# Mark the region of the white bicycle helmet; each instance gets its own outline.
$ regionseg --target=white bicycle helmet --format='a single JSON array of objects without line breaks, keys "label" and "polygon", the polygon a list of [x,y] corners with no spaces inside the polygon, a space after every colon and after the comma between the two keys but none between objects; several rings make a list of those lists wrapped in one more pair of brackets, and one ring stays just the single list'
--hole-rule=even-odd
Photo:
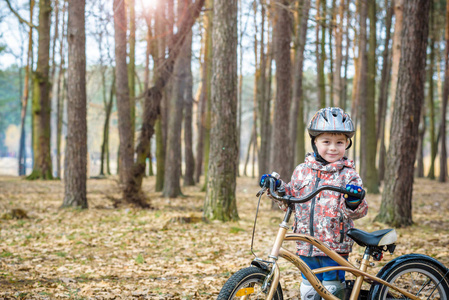
[{"label": "white bicycle helmet", "polygon": [[355,128],[350,116],[346,113],[340,108],[336,107],[329,107],[321,109],[314,115],[309,124],[307,129],[311,137],[315,137],[323,133],[340,133],[345,134],[348,138],[352,138],[355,132]]}]

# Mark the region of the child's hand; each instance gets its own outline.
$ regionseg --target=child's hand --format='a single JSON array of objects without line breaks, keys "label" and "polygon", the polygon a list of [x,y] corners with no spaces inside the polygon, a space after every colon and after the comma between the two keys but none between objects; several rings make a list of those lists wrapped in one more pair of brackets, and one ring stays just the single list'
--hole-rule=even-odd
[{"label": "child's hand", "polygon": [[[359,205],[361,203],[361,199],[353,196],[347,195],[349,194],[344,194],[345,201],[347,206],[348,207],[353,210],[355,210]],[[352,185],[348,184],[347,186],[346,184],[346,190],[351,191],[349,192],[354,193],[356,194],[362,192],[362,188],[360,186]]]},{"label": "child's hand", "polygon": [[269,182],[268,178],[274,178],[276,180],[276,184],[275,187],[278,188],[281,184],[281,180],[277,179],[273,176],[270,174],[263,174],[261,178],[259,183],[260,187],[269,187]]}]

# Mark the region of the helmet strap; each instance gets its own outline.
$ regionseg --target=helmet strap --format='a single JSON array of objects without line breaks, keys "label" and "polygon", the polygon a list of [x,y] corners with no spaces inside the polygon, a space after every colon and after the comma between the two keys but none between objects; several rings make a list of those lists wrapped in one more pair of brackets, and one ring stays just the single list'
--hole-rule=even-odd
[{"label": "helmet strap", "polygon": [[324,159],[319,153],[315,144],[315,137],[311,137],[311,141],[313,152],[314,150],[314,155],[316,160],[324,165],[326,165],[330,163]]},{"label": "helmet strap", "polygon": [[349,138],[350,143],[349,146],[347,146],[345,150],[349,150],[347,149],[351,148],[352,144],[352,140],[350,139]]}]

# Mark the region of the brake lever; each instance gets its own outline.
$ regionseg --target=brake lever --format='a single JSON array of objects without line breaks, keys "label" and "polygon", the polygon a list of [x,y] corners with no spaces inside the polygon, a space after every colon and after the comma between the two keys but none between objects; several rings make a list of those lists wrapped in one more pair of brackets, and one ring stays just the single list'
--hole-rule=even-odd
[{"label": "brake lever", "polygon": [[260,190],[259,191],[256,195],[256,197],[258,197],[262,195],[266,192],[267,188],[265,187],[264,187]]}]

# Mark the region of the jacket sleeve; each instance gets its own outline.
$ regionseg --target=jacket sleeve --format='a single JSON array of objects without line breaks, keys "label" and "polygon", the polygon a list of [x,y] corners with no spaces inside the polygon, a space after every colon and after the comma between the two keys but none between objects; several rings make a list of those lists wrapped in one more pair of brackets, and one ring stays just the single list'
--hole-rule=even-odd
[{"label": "jacket sleeve", "polygon": [[[366,199],[366,197],[362,200],[358,207],[354,210],[351,209],[346,206],[345,201],[342,194],[342,204],[344,212],[347,218],[352,219],[358,219],[363,217],[367,215],[368,211],[368,205]],[[352,172],[349,172],[348,180],[346,184],[349,184],[359,186],[363,188],[363,184],[361,179],[359,175],[357,174],[355,170],[352,170]]]}]

